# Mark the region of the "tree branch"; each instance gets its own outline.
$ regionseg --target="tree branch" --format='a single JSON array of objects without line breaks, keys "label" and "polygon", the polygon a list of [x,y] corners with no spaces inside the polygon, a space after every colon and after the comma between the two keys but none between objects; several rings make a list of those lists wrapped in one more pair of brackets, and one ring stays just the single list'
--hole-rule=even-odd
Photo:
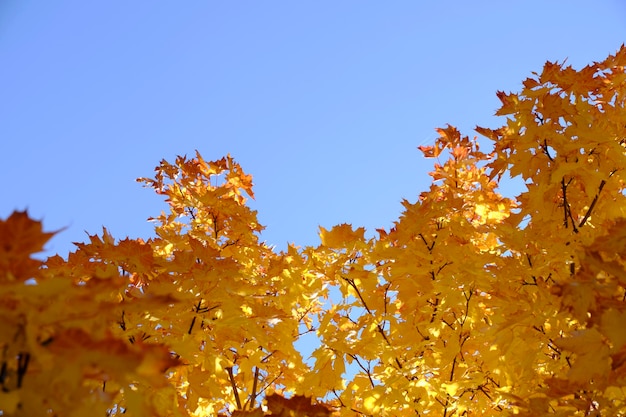
[{"label": "tree branch", "polygon": [[[369,315],[376,319],[376,317],[373,313],[369,308],[362,295],[360,291],[353,280],[345,277],[342,277],[355,291],[363,306],[366,310]],[[381,335],[385,341],[388,346],[391,346],[391,344],[387,337],[383,327],[379,322],[376,325],[378,331]],[[395,356],[395,362],[401,370],[403,367],[398,358]]]},{"label": "tree branch", "polygon": [[561,180],[561,185],[563,197],[564,217],[564,227],[568,229],[568,223],[569,223],[568,219],[571,220],[572,225],[574,233],[578,233],[578,229],[571,213],[571,209],[568,201],[567,200],[567,196],[566,192],[568,184],[565,183],[565,176]]},{"label": "tree branch", "polygon": [[233,371],[232,367],[227,367],[226,369],[228,373],[231,386],[233,390],[234,395],[238,411],[242,409],[242,406],[235,380],[234,379]]},{"label": "tree branch", "polygon": [[252,391],[250,395],[250,400],[249,409],[253,409],[254,407],[257,395],[257,391],[256,393],[258,382],[260,369],[257,367],[255,367],[253,384]]},{"label": "tree branch", "polygon": [[367,375],[369,380],[372,387],[373,389],[375,386],[375,384],[371,375],[371,370],[369,365],[369,363],[367,368],[364,366],[356,355],[349,353],[346,354],[353,359],[358,365]]},{"label": "tree branch", "polygon": [[545,138],[542,146],[541,147],[544,154],[548,157],[550,161],[554,161],[554,159],[550,154],[548,148],[547,140]]},{"label": "tree branch", "polygon": [[[606,181],[602,180],[598,188],[598,191],[594,197],[591,204],[588,209],[584,216],[579,225],[579,227],[583,227],[587,221],[591,214],[598,200],[600,194],[606,183]],[[613,174],[612,172],[611,175]]]}]

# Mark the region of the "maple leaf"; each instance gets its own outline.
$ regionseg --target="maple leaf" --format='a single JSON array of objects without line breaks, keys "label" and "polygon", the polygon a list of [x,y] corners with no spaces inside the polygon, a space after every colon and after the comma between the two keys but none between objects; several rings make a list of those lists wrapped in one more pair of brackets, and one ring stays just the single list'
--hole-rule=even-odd
[{"label": "maple leaf", "polygon": [[478,133],[494,141],[500,140],[499,139],[502,133],[498,130],[495,130],[478,126],[476,126],[475,129]]},{"label": "maple leaf", "polygon": [[33,220],[29,217],[26,211],[15,211],[5,220],[0,220],[0,271],[5,272],[0,276],[0,280],[25,280],[33,277],[42,262],[31,259],[31,255],[42,251],[45,244],[56,232],[43,232],[41,222]]},{"label": "maple leaf", "polygon": [[438,146],[418,146],[418,149],[423,153],[424,157],[429,158],[437,157],[440,154],[441,150]]},{"label": "maple leaf", "polygon": [[495,115],[500,116],[511,114],[515,112],[519,101],[517,95],[513,94],[507,94],[502,91],[498,91],[497,96],[500,100],[502,102],[502,106],[498,109]]},{"label": "maple leaf", "polygon": [[448,125],[444,128],[436,128],[435,130],[438,132],[440,136],[439,140],[443,143],[448,146],[453,146],[459,143],[461,139],[461,135],[458,129],[452,125]]},{"label": "maple leaf", "polygon": [[320,226],[320,237],[323,245],[332,248],[336,248],[351,244],[364,238],[365,229],[361,227],[354,230],[350,224],[342,224],[333,227],[330,231]]},{"label": "maple leaf", "polygon": [[537,80],[533,78],[527,78],[527,79],[523,81],[523,84],[526,89],[533,89],[539,86],[540,84],[541,83]]}]

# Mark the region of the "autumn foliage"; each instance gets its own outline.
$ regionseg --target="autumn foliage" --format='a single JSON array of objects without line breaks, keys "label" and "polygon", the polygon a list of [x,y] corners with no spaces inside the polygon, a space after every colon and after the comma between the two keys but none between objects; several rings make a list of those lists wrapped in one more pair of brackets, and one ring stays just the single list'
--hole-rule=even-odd
[{"label": "autumn foliage", "polygon": [[[106,229],[80,244],[66,259],[56,255],[42,262],[32,258],[52,235],[24,212],[15,212],[0,224],[0,416],[265,416],[496,416],[626,416],[626,396],[626,48],[622,47],[614,56],[579,70],[552,62],[523,82],[521,93],[498,93],[504,125],[498,129],[476,128],[491,149],[482,151],[477,140],[462,136],[453,126],[440,129],[435,145],[420,148],[426,158],[435,158],[431,187],[414,202],[404,201],[402,213],[392,228],[367,238],[366,230],[346,224],[320,230],[321,245],[277,252],[262,242],[256,214],[245,202],[253,197],[252,180],[230,156],[208,163],[199,155],[160,162],[154,177],[138,180],[165,198],[170,210],[153,218],[156,230],[152,239],[115,239]],[[316,334],[320,344],[308,359],[293,345],[305,334]],[[500,192],[511,178],[519,178],[521,192],[506,197]]]}]

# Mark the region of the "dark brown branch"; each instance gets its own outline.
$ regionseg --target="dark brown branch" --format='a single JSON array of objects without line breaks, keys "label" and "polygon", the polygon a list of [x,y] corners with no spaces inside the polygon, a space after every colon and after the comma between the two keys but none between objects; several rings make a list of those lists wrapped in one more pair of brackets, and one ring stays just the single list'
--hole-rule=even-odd
[{"label": "dark brown branch", "polygon": [[267,360],[277,352],[277,350],[274,350],[266,355],[266,356],[261,359],[261,363],[266,363]]},{"label": "dark brown branch", "polygon": [[360,291],[356,285],[354,281],[354,280],[343,277],[342,277],[355,291],[357,294],[364,308],[366,309],[367,313],[373,316],[372,312],[363,298]]},{"label": "dark brown branch", "polygon": [[550,154],[548,148],[547,141],[548,140],[544,139],[544,142],[542,146],[541,145],[542,150],[547,157],[548,157],[550,161],[554,161],[554,159]]},{"label": "dark brown branch", "polygon": [[553,339],[549,339],[549,343],[547,344],[548,348],[549,348],[555,352],[556,354],[560,356],[561,354],[561,352],[556,346],[552,340]]},{"label": "dark brown branch", "polygon": [[569,203],[567,200],[567,196],[566,192],[568,184],[565,183],[565,179],[564,176],[561,180],[561,185],[563,197],[564,217],[564,227],[567,228],[569,223],[568,219],[571,220],[572,227],[574,232],[578,234],[578,229],[571,213],[571,208]]},{"label": "dark brown branch", "polygon": [[568,229],[568,205],[566,195],[566,186],[564,180],[564,178],[562,178],[561,183],[563,198],[564,221],[564,227]]},{"label": "dark brown branch", "polygon": [[123,309],[122,311],[121,318],[119,322],[118,323],[120,327],[123,331],[126,331],[125,315],[125,311]]},{"label": "dark brown branch", "polygon": [[299,332],[297,336],[299,337],[304,335],[307,334],[314,332],[317,330],[315,327],[310,327],[312,328],[307,328],[307,330],[302,332]]},{"label": "dark brown branch", "polygon": [[442,318],[441,321],[453,330],[456,330],[453,324],[455,322],[449,322]]},{"label": "dark brown branch", "polygon": [[345,405],[338,394],[337,393],[335,389],[333,387],[332,391],[335,396],[339,402],[341,407],[346,407]]},{"label": "dark brown branch", "polygon": [[211,213],[209,214],[211,218],[213,223],[214,233],[214,239],[217,241],[219,238],[219,234],[220,230],[218,224],[218,214]]},{"label": "dark brown branch", "polygon": [[429,252],[432,252],[436,242],[436,240],[434,240],[429,244],[421,233],[418,236],[420,237],[425,245]]},{"label": "dark brown branch", "polygon": [[452,382],[454,378],[455,369],[457,360],[456,356],[455,356],[452,363],[452,367],[450,375],[449,381]]},{"label": "dark brown branch", "polygon": [[253,409],[254,408],[257,395],[257,391],[256,393],[259,377],[259,373],[260,371],[258,367],[255,367],[253,384],[252,391],[250,395],[250,400],[249,409]]},{"label": "dark brown branch", "polygon": [[422,333],[417,325],[415,327],[418,333],[422,338],[424,341],[428,341],[430,340],[430,336],[426,336]]},{"label": "dark brown branch", "polygon": [[195,315],[192,319],[190,326],[188,330],[188,334],[191,335],[192,331],[193,328],[196,320],[196,316]]},{"label": "dark brown branch", "polygon": [[367,375],[369,380],[372,387],[373,389],[375,386],[375,384],[371,375],[371,371],[369,367],[366,368],[361,362],[357,356],[353,354],[347,353],[347,355],[353,359],[357,364]]},{"label": "dark brown branch", "polygon": [[461,321],[460,322],[462,328],[465,322],[466,322],[467,318],[469,315],[469,304],[474,292],[473,289],[469,288],[471,289],[467,293],[463,292],[464,298],[466,298],[465,312],[463,317]]},{"label": "dark brown branch", "polygon": [[440,298],[436,298],[434,302],[428,301],[430,300],[426,301],[433,307],[433,312],[431,318],[430,323],[433,323],[436,317],[438,311],[439,299]]},{"label": "dark brown branch", "polygon": [[186,210],[189,215],[192,219],[193,220],[195,221],[196,219],[195,215],[192,208],[190,207],[186,207]]},{"label": "dark brown branch", "polygon": [[[192,207],[185,207],[185,210],[192,219],[193,220],[195,221],[196,219],[195,215],[193,211]],[[185,197],[181,189],[179,189],[179,194],[183,201],[185,200]]]},{"label": "dark brown branch", "polygon": [[384,298],[384,310],[383,315],[386,316],[387,314],[388,296],[388,292],[391,285],[389,282],[385,287]]},{"label": "dark brown branch", "polygon": [[436,273],[434,274],[436,275],[440,273],[445,267],[452,264],[454,262],[446,262],[438,268]]},{"label": "dark brown branch", "polygon": [[262,388],[259,390],[259,394],[263,392],[269,387],[277,380],[282,376],[282,372],[281,372],[273,379]]},{"label": "dark brown branch", "polygon": [[234,395],[238,411],[239,410],[243,409],[242,408],[241,402],[235,380],[234,379],[233,371],[232,367],[227,367],[226,369],[228,373],[231,386],[233,390]]},{"label": "dark brown branch", "polygon": [[[7,375],[7,364],[6,360],[4,360],[0,368],[0,385],[2,385],[4,386],[5,379]],[[6,352],[6,347],[8,346],[5,346],[5,354]]]},{"label": "dark brown branch", "polygon": [[584,216],[579,225],[579,227],[583,227],[587,221],[591,214],[598,200],[600,194],[606,183],[606,181],[602,180],[598,188],[598,191],[594,197],[594,198],[587,211]]},{"label": "dark brown branch", "polygon": [[19,353],[17,357],[18,362],[17,371],[17,388],[21,388],[23,380],[23,378],[26,373],[30,359],[30,353]]},{"label": "dark brown branch", "polygon": [[486,389],[483,385],[479,385],[481,386],[478,386],[478,390],[480,390],[491,402],[492,400],[492,398],[488,393]]},{"label": "dark brown branch", "polygon": [[[355,291],[363,306],[366,310],[368,314],[374,318],[376,318],[372,311],[370,309],[362,296],[360,291],[354,281],[354,280],[346,278],[347,277],[342,277]],[[383,327],[380,323],[376,323],[377,330],[381,335],[385,341],[388,346],[391,346],[391,344],[387,337]],[[404,368],[397,357],[395,359],[396,363],[400,369]]]},{"label": "dark brown branch", "polygon": [[533,282],[529,282],[525,280],[522,282],[522,286],[527,285],[537,286],[537,279],[535,275],[531,276]]}]

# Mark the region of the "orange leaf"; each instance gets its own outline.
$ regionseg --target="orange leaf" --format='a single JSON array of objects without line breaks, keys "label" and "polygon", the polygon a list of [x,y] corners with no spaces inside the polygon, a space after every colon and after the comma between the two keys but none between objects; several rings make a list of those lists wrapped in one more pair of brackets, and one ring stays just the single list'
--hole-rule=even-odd
[{"label": "orange leaf", "polygon": [[287,399],[277,394],[273,394],[266,397],[268,410],[270,411],[272,416],[289,417],[327,417],[331,415],[331,410],[324,404],[311,405],[311,398],[309,398],[304,396],[296,395],[291,398]]},{"label": "orange leaf", "polygon": [[0,220],[0,271],[5,271],[9,274],[0,273],[0,279],[4,279],[5,275],[10,280],[16,279],[25,280],[33,277],[37,270],[41,262],[31,259],[31,255],[42,251],[44,244],[57,232],[46,233],[42,231],[42,225],[40,221],[31,220],[26,211],[15,211],[4,221]]},{"label": "orange leaf", "polygon": [[497,111],[494,115],[500,116],[515,113],[517,106],[519,102],[517,95],[513,94],[507,94],[501,90],[496,93],[503,105]]},{"label": "orange leaf", "polygon": [[428,158],[437,157],[440,153],[441,149],[439,147],[435,146],[418,146],[418,148],[424,155],[424,157]]}]

